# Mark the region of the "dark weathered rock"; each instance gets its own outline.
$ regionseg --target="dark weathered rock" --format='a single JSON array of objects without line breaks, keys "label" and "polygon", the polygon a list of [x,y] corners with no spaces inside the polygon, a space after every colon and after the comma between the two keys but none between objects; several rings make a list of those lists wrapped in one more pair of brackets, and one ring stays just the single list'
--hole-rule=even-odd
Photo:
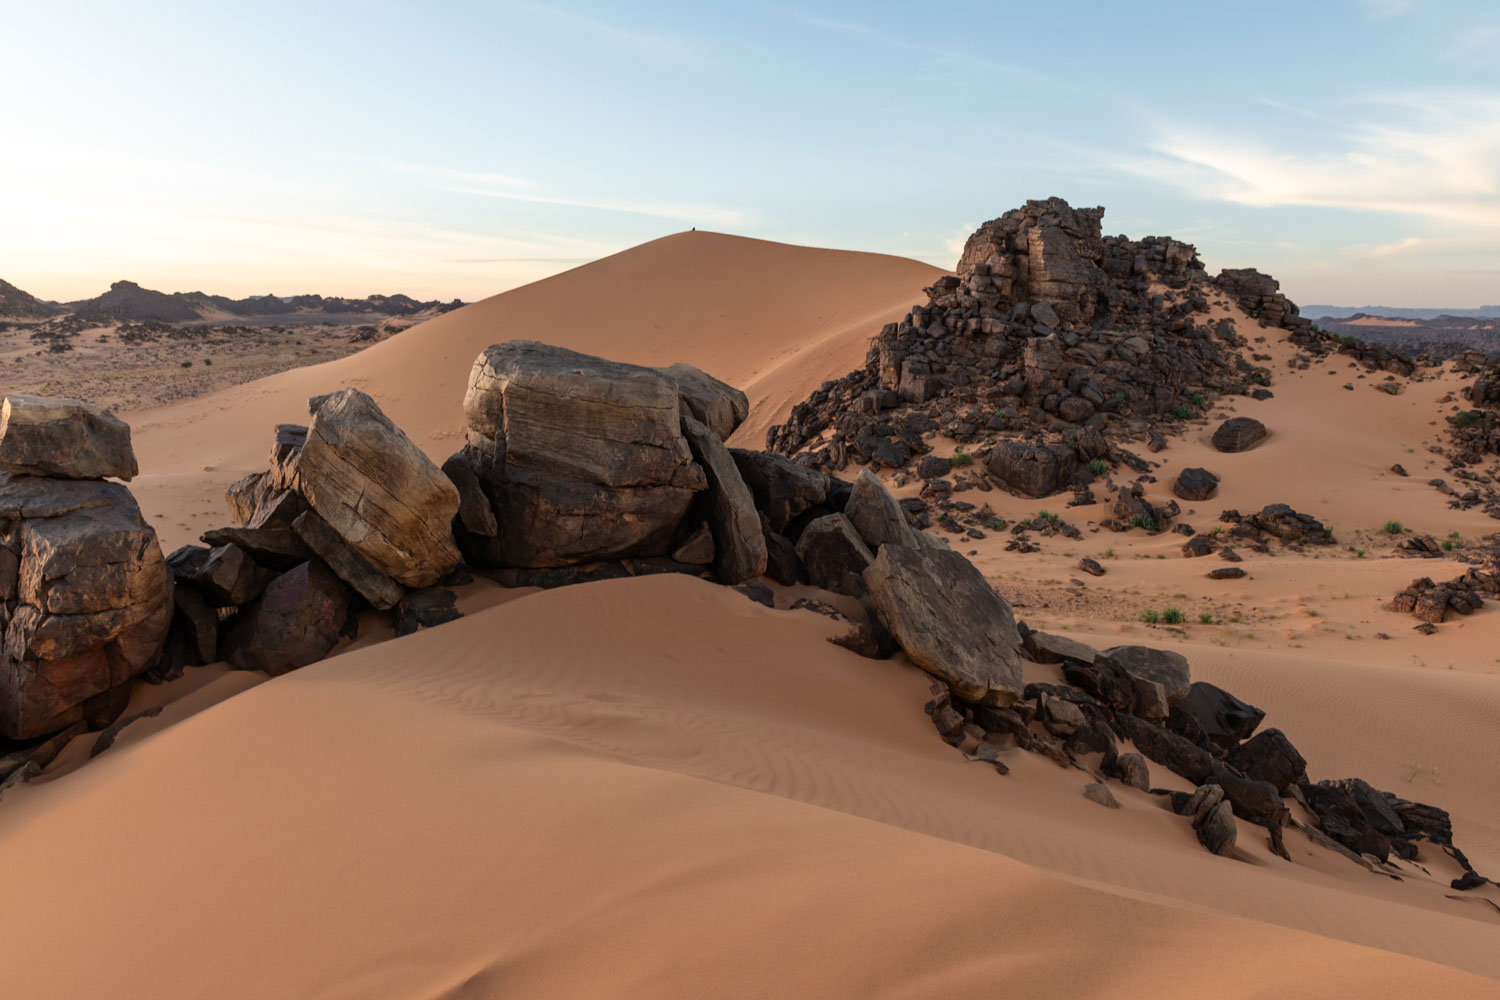
[{"label": "dark weathered rock", "polygon": [[171,628],[173,636],[180,635],[186,644],[185,651],[189,654],[192,665],[203,665],[214,662],[217,658],[218,630],[218,616],[197,591],[189,587],[175,587],[173,596],[175,613]]},{"label": "dark weathered rock", "polygon": [[1217,476],[1205,469],[1195,467],[1183,469],[1174,481],[1172,488],[1175,495],[1182,499],[1195,502],[1205,501],[1211,498],[1216,491],[1219,481]]},{"label": "dark weathered rock", "polygon": [[351,547],[383,574],[408,587],[426,587],[438,581],[461,561],[452,534],[452,522],[459,509],[459,493],[450,480],[386,416],[369,396],[355,389],[347,388],[316,400],[312,421],[296,464],[302,492],[312,508]]},{"label": "dark weathered rock", "polygon": [[1089,477],[1078,458],[1076,450],[1060,444],[1036,444],[1018,441],[1002,441],[995,447],[986,463],[986,468],[999,483],[1012,492],[1025,497],[1038,498],[1049,496],[1070,488]]},{"label": "dark weathered rock", "polygon": [[1233,453],[1247,451],[1255,447],[1269,435],[1264,424],[1254,418],[1246,417],[1235,417],[1227,420],[1216,430],[1212,438],[1212,444],[1220,452]]},{"label": "dark weathered rock", "polygon": [[1172,708],[1167,721],[1168,728],[1195,742],[1210,741],[1227,751],[1249,737],[1265,717],[1265,712],[1243,701],[1221,688],[1205,682],[1194,682]]},{"label": "dark weathered rock", "polygon": [[308,428],[302,425],[288,424],[278,424],[275,430],[275,435],[269,459],[268,484],[274,490],[296,491],[300,489],[300,479],[297,473],[297,461],[306,442]]},{"label": "dark weathered rock", "polygon": [[161,715],[163,706],[157,705],[116,721],[100,732],[90,750],[90,758],[95,757],[112,747],[121,732],[126,728],[134,723]]},{"label": "dark weathered rock", "polygon": [[309,558],[312,554],[300,537],[289,527],[255,528],[239,527],[215,528],[201,535],[203,542],[212,547],[233,545],[244,551],[258,564],[276,570],[288,569]]},{"label": "dark weathered rock", "polygon": [[117,478],[129,481],[138,471],[128,425],[108,411],[83,401],[16,393],[7,395],[0,407],[0,470],[13,474],[74,479]]},{"label": "dark weathered rock", "polygon": [[767,576],[784,586],[792,586],[801,581],[803,575],[801,563],[794,544],[785,536],[775,532],[766,533],[767,553]]},{"label": "dark weathered rock", "polygon": [[491,538],[498,534],[499,528],[494,513],[478,479],[462,451],[449,457],[442,465],[441,470],[453,484],[460,498],[458,520],[466,532],[482,537]]},{"label": "dark weathered rock", "polygon": [[402,598],[403,588],[399,583],[382,573],[367,559],[352,547],[314,511],[310,510],[300,515],[293,524],[293,530],[311,551],[342,580],[368,601],[372,607],[383,610],[393,607]]},{"label": "dark weathered rock", "polygon": [[1078,568],[1084,572],[1097,577],[1101,577],[1106,574],[1106,569],[1097,561],[1088,557],[1083,557],[1078,564]]},{"label": "dark weathered rock", "polygon": [[1230,802],[1220,801],[1215,805],[1200,812],[1193,821],[1194,829],[1200,842],[1214,854],[1226,857],[1233,855],[1237,837],[1237,827]]},{"label": "dark weathered rock", "polygon": [[1088,664],[1092,664],[1100,653],[1092,647],[1064,636],[1038,631],[1027,630],[1023,637],[1024,647],[1031,659],[1038,663],[1060,663],[1066,660],[1073,660]]},{"label": "dark weathered rock", "polygon": [[1285,541],[1314,544],[1331,544],[1333,533],[1319,521],[1310,515],[1299,513],[1286,504],[1270,504],[1247,520],[1258,529]]},{"label": "dark weathered rock", "polygon": [[721,583],[732,585],[765,574],[768,558],[765,537],[752,495],[729,452],[718,434],[693,417],[683,416],[682,432],[695,459],[707,477],[706,499],[708,524],[713,534],[715,550],[713,562],[715,575]]},{"label": "dark weathered rock", "polygon": [[1001,706],[1015,700],[1022,691],[1020,640],[1012,609],[967,559],[952,550],[884,544],[863,577],[880,619],[914,664],[948,683],[959,696],[973,702]]},{"label": "dark weathered rock", "polygon": [[1113,770],[1122,783],[1144,792],[1150,789],[1150,779],[1149,768],[1143,755],[1136,753],[1117,754],[1114,759]]},{"label": "dark weathered rock", "polygon": [[1213,775],[1215,761],[1209,753],[1174,733],[1130,714],[1120,713],[1117,718],[1123,732],[1148,759],[1197,784],[1205,782]]},{"label": "dark weathered rock", "polygon": [[1098,804],[1111,809],[1120,809],[1119,803],[1104,784],[1095,782],[1084,786],[1083,792],[1085,797]]},{"label": "dark weathered rock", "polygon": [[829,477],[774,453],[736,449],[729,449],[746,484],[751,490],[757,509],[764,514],[772,530],[783,533],[795,518],[812,508],[825,503],[829,496],[830,484]]},{"label": "dark weathered rock", "polygon": [[253,604],[241,610],[224,638],[226,657],[238,669],[257,670],[277,676],[324,658],[336,643],[343,628],[350,598],[344,584],[322,563],[313,559],[276,577]]},{"label": "dark weathered rock", "polygon": [[937,543],[910,525],[903,510],[874,474],[866,468],[854,481],[850,495],[843,512],[872,551],[889,542],[918,546],[929,546]]},{"label": "dark weathered rock", "polygon": [[1184,557],[1191,558],[1206,556],[1212,554],[1217,550],[1217,546],[1213,539],[1205,535],[1195,535],[1186,543],[1182,547],[1182,553]]},{"label": "dark weathered rock", "polygon": [[397,606],[395,633],[398,637],[414,633],[420,629],[434,627],[463,617],[456,607],[456,596],[453,591],[437,587],[406,591]]},{"label": "dark weathered rock", "polygon": [[1123,671],[1132,677],[1155,682],[1161,685],[1169,703],[1174,703],[1186,693],[1191,682],[1189,665],[1185,657],[1175,652],[1140,646],[1117,646],[1104,651],[1099,658]]},{"label": "dark weathered rock", "polygon": [[676,384],[681,405],[692,417],[704,425],[723,441],[727,440],[749,414],[749,401],[745,393],[688,364],[677,363],[656,370]]},{"label": "dark weathered rock", "polygon": [[188,581],[199,591],[210,605],[217,607],[232,607],[245,604],[255,599],[277,574],[255,562],[244,550],[233,544],[224,544],[211,549],[202,564]]},{"label": "dark weathered rock", "polygon": [[852,574],[859,579],[875,559],[848,518],[841,514],[830,514],[815,520],[806,527],[796,545],[796,552],[809,583],[826,590],[857,596],[845,582],[846,575]]},{"label": "dark weathered rock", "polygon": [[713,535],[708,523],[704,521],[671,554],[671,558],[679,562],[695,565],[706,566],[714,563],[716,549]]},{"label": "dark weathered rock", "polygon": [[1209,579],[1216,580],[1223,580],[1244,578],[1247,574],[1244,569],[1236,566],[1229,566],[1227,567],[1221,567],[1211,570],[1207,575]]},{"label": "dark weathered rock", "polygon": [[233,524],[237,526],[246,526],[260,505],[273,490],[270,484],[269,472],[258,472],[246,476],[232,484],[226,491],[226,501]]},{"label": "dark weathered rock", "polygon": [[1249,778],[1269,782],[1281,791],[1306,777],[1306,761],[1281,731],[1273,728],[1261,732],[1229,751],[1225,761]]},{"label": "dark weathered rock", "polygon": [[127,488],[117,483],[0,475],[0,544],[9,554],[0,566],[6,572],[0,588],[9,594],[0,663],[0,735],[17,740],[52,732],[83,718],[87,700],[120,687],[155,664],[162,649],[172,617],[172,580],[153,529],[145,522]]}]

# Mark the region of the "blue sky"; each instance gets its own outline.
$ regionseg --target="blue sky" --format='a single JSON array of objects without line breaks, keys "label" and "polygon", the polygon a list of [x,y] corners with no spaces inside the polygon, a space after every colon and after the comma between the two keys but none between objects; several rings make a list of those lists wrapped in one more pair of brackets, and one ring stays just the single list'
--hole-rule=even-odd
[{"label": "blue sky", "polygon": [[969,230],[1026,199],[1052,195],[1107,208],[1106,232],[1173,235],[1196,244],[1209,267],[1260,266],[1300,302],[1471,306],[1500,302],[1500,5],[1491,0],[1308,0],[1256,3],[850,3],[296,2],[218,3],[11,0],[4,4],[9,42],[0,73],[8,120],[0,144],[0,276],[49,299],[91,296],[122,276],[168,290],[480,297],[689,226],[790,242],[895,253],[951,267]]}]

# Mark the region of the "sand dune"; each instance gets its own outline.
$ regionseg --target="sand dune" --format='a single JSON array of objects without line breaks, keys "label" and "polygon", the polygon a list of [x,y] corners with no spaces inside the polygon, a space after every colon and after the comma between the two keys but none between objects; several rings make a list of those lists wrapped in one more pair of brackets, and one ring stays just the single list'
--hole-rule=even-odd
[{"label": "sand dune", "polygon": [[[1005,779],[936,742],[920,706],[927,684],[914,669],[864,660],[821,641],[831,626],[811,613],[769,611],[698,580],[651,578],[539,593],[440,629],[344,655],[257,687],[61,780],[25,788],[0,813],[0,882],[15,913],[9,947],[27,961],[0,963],[6,996],[237,997],[703,996],[931,996],[952,991],[1056,996],[1493,995],[1494,981],[1391,952],[1397,949],[1499,974],[1485,948],[1496,922],[1422,910],[1352,865],[1350,877],[1294,878],[1195,849],[1183,822],[1133,792],[1121,813],[1106,814],[1076,792],[1084,777],[1031,758]],[[1242,908],[1314,934],[1225,914]],[[1319,935],[1377,940],[1379,952]],[[585,626],[537,629],[537,620]]]},{"label": "sand dune", "polygon": [[[134,708],[183,695],[92,763],[75,743],[40,781],[8,792],[0,812],[0,874],[20,962],[0,962],[0,996],[921,996],[1013,992],[1039,996],[1495,996],[1500,973],[1493,889],[1453,899],[1441,866],[1391,882],[1288,834],[1294,864],[1275,858],[1247,824],[1235,860],[1211,856],[1157,799],[1120,788],[1121,811],[1107,813],[1081,796],[1084,775],[1018,752],[1005,779],[941,744],[921,710],[927,683],[903,662],[868,662],[822,641],[836,627],[812,613],[766,611],[736,594],[689,579],[646,578],[522,595],[479,584],[461,596],[468,618],[398,641],[376,627],[347,653],[270,683],[208,667],[185,693],[145,689]],[[1054,508],[1086,533],[1025,556],[1004,552],[1005,533],[963,546],[1031,623],[1107,644],[1127,640],[1181,648],[1196,673],[1253,701],[1308,754],[1315,778],[1353,775],[1452,811],[1459,840],[1481,871],[1500,871],[1500,800],[1491,765],[1500,709],[1494,608],[1425,639],[1380,604],[1415,574],[1457,575],[1456,562],[1395,559],[1378,526],[1394,517],[1420,531],[1478,537],[1494,524],[1425,485],[1450,376],[1387,397],[1338,359],[1302,372],[1285,368],[1292,349],[1265,330],[1276,398],[1220,406],[1265,420],[1273,437],[1251,453],[1221,456],[1206,444],[1212,422],[1185,425],[1147,492],[1163,500],[1178,468],[1202,464],[1224,477],[1219,495],[1184,518],[1207,531],[1221,509],[1287,501],[1334,526],[1340,548],[1245,559],[1250,578],[1207,586],[1207,561],[1181,558],[1181,536],[1090,532],[1107,507]],[[304,420],[306,397],[349,383],[369,391],[433,458],[457,448],[462,392],[473,357],[488,343],[522,335],[644,364],[689,361],[747,389],[755,407],[741,438],[752,444],[808,389],[857,365],[879,324],[901,315],[939,271],[912,261],[696,233],[672,236],[438,318],[352,357],[132,417],[143,476],[132,485],[169,548],[223,522],[222,487],[264,464],[274,422]],[[1139,624],[1138,610],[1171,602],[1216,621],[1169,631]],[[967,495],[1014,520],[1047,504],[995,492]],[[1077,558],[1108,550],[1108,576],[1074,586]]]},{"label": "sand dune", "polygon": [[807,248],[705,232],[669,236],[451,312],[344,359],[291,371],[157,410],[128,415],[143,473],[132,485],[145,509],[165,514],[157,527],[170,546],[191,540],[223,518],[222,490],[240,476],[264,467],[273,425],[279,422],[307,422],[307,398],[348,384],[369,392],[418,445],[439,462],[462,445],[462,401],[472,363],[484,346],[510,339],[530,338],[637,364],[692,363],[748,392],[755,411],[736,439],[761,447],[766,429],[823,380],[862,365],[868,339],[885,322],[899,318],[942,271],[915,261],[885,255]]}]

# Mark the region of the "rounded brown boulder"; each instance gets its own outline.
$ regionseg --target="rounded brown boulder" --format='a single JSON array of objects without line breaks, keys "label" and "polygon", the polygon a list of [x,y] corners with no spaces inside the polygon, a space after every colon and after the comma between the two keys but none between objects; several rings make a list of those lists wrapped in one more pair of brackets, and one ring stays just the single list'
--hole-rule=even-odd
[{"label": "rounded brown boulder", "polygon": [[1268,431],[1264,424],[1254,418],[1246,417],[1235,417],[1227,420],[1214,432],[1211,443],[1220,452],[1233,453],[1247,451],[1255,447],[1268,436]]},{"label": "rounded brown boulder", "polygon": [[1199,468],[1186,468],[1180,472],[1172,487],[1173,493],[1179,498],[1190,501],[1202,501],[1210,499],[1216,490],[1219,482],[1219,477],[1205,469]]}]

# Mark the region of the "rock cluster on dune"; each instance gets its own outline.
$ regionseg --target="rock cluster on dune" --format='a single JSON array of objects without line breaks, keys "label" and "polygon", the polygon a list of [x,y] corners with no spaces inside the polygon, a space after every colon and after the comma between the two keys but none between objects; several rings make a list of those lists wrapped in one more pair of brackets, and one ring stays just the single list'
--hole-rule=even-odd
[{"label": "rock cluster on dune", "polygon": [[123,710],[132,679],[156,664],[172,613],[172,586],[154,530],[146,523],[128,489],[103,477],[130,478],[137,470],[127,426],[112,415],[78,401],[10,395],[0,411],[0,583],[0,623],[4,637],[0,655],[0,735],[10,740],[38,737],[75,724],[108,725]]},{"label": "rock cluster on dune", "polygon": [[[1026,495],[1048,495],[1092,479],[1086,464],[1097,459],[1125,460],[1116,443],[1152,435],[1157,421],[1201,410],[1209,395],[1252,392],[1265,378],[1238,350],[1246,343],[1230,322],[1208,323],[1209,299],[1228,296],[1267,324],[1299,329],[1307,325],[1270,278],[1247,269],[1209,278],[1191,245],[1161,236],[1136,241],[1101,235],[1102,208],[1076,209],[1055,198],[1031,202],[984,225],[968,239],[956,275],[944,277],[927,290],[930,301],[881,331],[872,344],[864,368],[819,389],[768,434],[768,446],[818,467],[838,468],[855,461],[900,468],[929,450],[923,436],[935,430],[963,443],[973,443],[999,484]],[[998,436],[1027,435],[1028,454],[1046,456],[1040,463],[1018,461],[1013,443],[993,443]]]}]

